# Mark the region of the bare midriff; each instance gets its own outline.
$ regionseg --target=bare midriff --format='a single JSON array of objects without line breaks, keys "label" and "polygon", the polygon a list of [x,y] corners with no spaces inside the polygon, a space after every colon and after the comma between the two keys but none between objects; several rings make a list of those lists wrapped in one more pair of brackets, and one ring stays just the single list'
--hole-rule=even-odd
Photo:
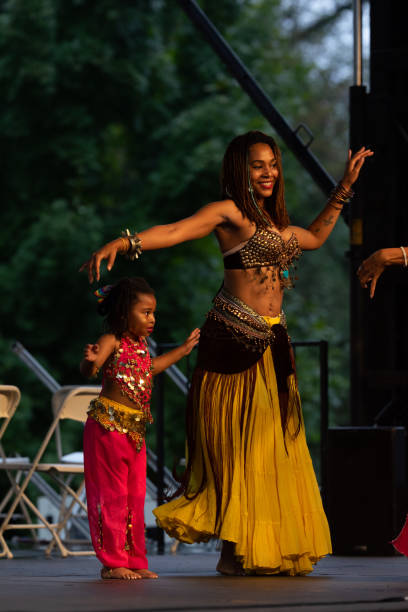
[{"label": "bare midriff", "polygon": [[105,397],[114,401],[122,404],[128,407],[136,410],[140,410],[140,407],[128,397],[122,393],[120,387],[113,381],[108,379],[105,383],[102,394]]},{"label": "bare midriff", "polygon": [[227,291],[241,300],[262,316],[274,317],[280,314],[282,308],[283,294],[283,289],[278,279],[276,279],[276,270],[272,267],[262,267],[258,268],[242,269],[224,271],[224,286]]}]

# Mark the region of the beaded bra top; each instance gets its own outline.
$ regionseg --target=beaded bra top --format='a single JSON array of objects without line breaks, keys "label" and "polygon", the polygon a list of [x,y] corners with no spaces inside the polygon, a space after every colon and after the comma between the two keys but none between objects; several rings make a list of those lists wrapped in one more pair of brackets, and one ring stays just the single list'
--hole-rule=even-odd
[{"label": "beaded bra top", "polygon": [[292,286],[289,276],[289,268],[300,257],[302,252],[296,236],[293,232],[291,236],[286,242],[278,232],[262,227],[258,227],[253,235],[247,242],[243,243],[224,253],[224,269],[245,269],[267,267],[278,267],[280,279],[284,285]]},{"label": "beaded bra top", "polygon": [[152,389],[152,361],[148,349],[146,340],[140,337],[136,342],[127,336],[122,336],[119,347],[112,355],[103,369],[102,388],[102,395],[107,379],[113,381],[120,389],[122,395],[125,395],[137,405],[137,409],[143,411],[146,422],[152,423],[153,419],[150,410],[150,401]]}]

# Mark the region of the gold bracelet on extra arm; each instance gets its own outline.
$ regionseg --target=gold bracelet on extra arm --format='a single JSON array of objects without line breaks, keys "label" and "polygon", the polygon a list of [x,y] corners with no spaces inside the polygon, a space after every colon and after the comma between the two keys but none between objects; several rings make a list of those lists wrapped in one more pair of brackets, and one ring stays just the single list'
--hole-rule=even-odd
[{"label": "gold bracelet on extra arm", "polygon": [[131,234],[128,228],[124,231],[122,231],[123,240],[127,239],[130,245],[127,250],[124,256],[128,259],[132,261],[137,260],[142,253],[141,241],[137,233]]},{"label": "gold bracelet on extra arm", "polygon": [[408,261],[406,252],[403,246],[400,246],[400,248],[402,252],[404,260],[404,262],[403,267],[407,268],[408,266]]}]

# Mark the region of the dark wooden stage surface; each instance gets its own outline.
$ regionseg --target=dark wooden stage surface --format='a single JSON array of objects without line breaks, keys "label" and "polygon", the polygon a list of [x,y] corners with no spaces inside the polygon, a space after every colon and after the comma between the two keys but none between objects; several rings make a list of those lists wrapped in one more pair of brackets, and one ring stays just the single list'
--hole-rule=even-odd
[{"label": "dark wooden stage surface", "polygon": [[403,557],[329,557],[320,562],[312,574],[305,577],[226,577],[215,574],[216,557],[215,553],[180,554],[150,557],[150,568],[161,574],[159,580],[119,581],[102,581],[98,578],[99,564],[95,558],[86,557],[62,559],[58,557],[47,559],[41,554],[20,552],[13,560],[0,559],[0,612],[77,612],[186,611],[267,611],[332,612],[408,610],[408,560]]}]

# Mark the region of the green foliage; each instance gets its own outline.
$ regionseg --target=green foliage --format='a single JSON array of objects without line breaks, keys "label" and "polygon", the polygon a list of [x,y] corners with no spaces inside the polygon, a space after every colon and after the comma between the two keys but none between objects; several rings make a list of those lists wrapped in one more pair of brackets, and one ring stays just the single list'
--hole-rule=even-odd
[{"label": "green foliage", "polygon": [[[253,128],[273,132],[175,2],[161,0],[88,2],[78,0],[9,0],[0,4],[0,147],[4,207],[0,233],[0,279],[4,288],[0,312],[5,323],[0,341],[3,356],[1,382],[18,385],[23,391],[22,407],[11,429],[10,447],[31,454],[49,419],[49,395],[9,350],[12,339],[19,339],[62,384],[82,383],[78,368],[83,344],[96,339],[102,327],[95,313],[95,302],[86,278],[76,272],[94,249],[126,228],[139,229],[187,216],[204,204],[217,199],[219,166],[226,144],[237,134]],[[340,84],[331,83],[329,68],[324,73],[304,57],[301,46],[294,44],[284,23],[285,13],[279,0],[248,0],[216,2],[208,0],[199,2],[290,122],[306,121],[316,134],[316,151],[334,174],[339,175],[345,153],[345,114]],[[320,252],[306,255],[300,266],[298,288],[288,297],[287,308],[293,339],[328,339],[330,343],[331,407],[337,423],[346,415],[347,273],[343,253],[346,248],[346,229],[340,226]],[[144,275],[158,292],[159,318],[157,341],[180,341],[201,321],[222,278],[221,261],[213,237],[144,255],[137,268],[122,259],[106,281],[130,274]],[[288,208],[295,224],[310,223],[325,201],[290,153],[283,146]],[[300,382],[312,438],[316,429],[318,374],[315,357],[302,357],[299,350]],[[183,403],[172,390],[166,416],[168,423],[167,456],[183,453]]]}]

